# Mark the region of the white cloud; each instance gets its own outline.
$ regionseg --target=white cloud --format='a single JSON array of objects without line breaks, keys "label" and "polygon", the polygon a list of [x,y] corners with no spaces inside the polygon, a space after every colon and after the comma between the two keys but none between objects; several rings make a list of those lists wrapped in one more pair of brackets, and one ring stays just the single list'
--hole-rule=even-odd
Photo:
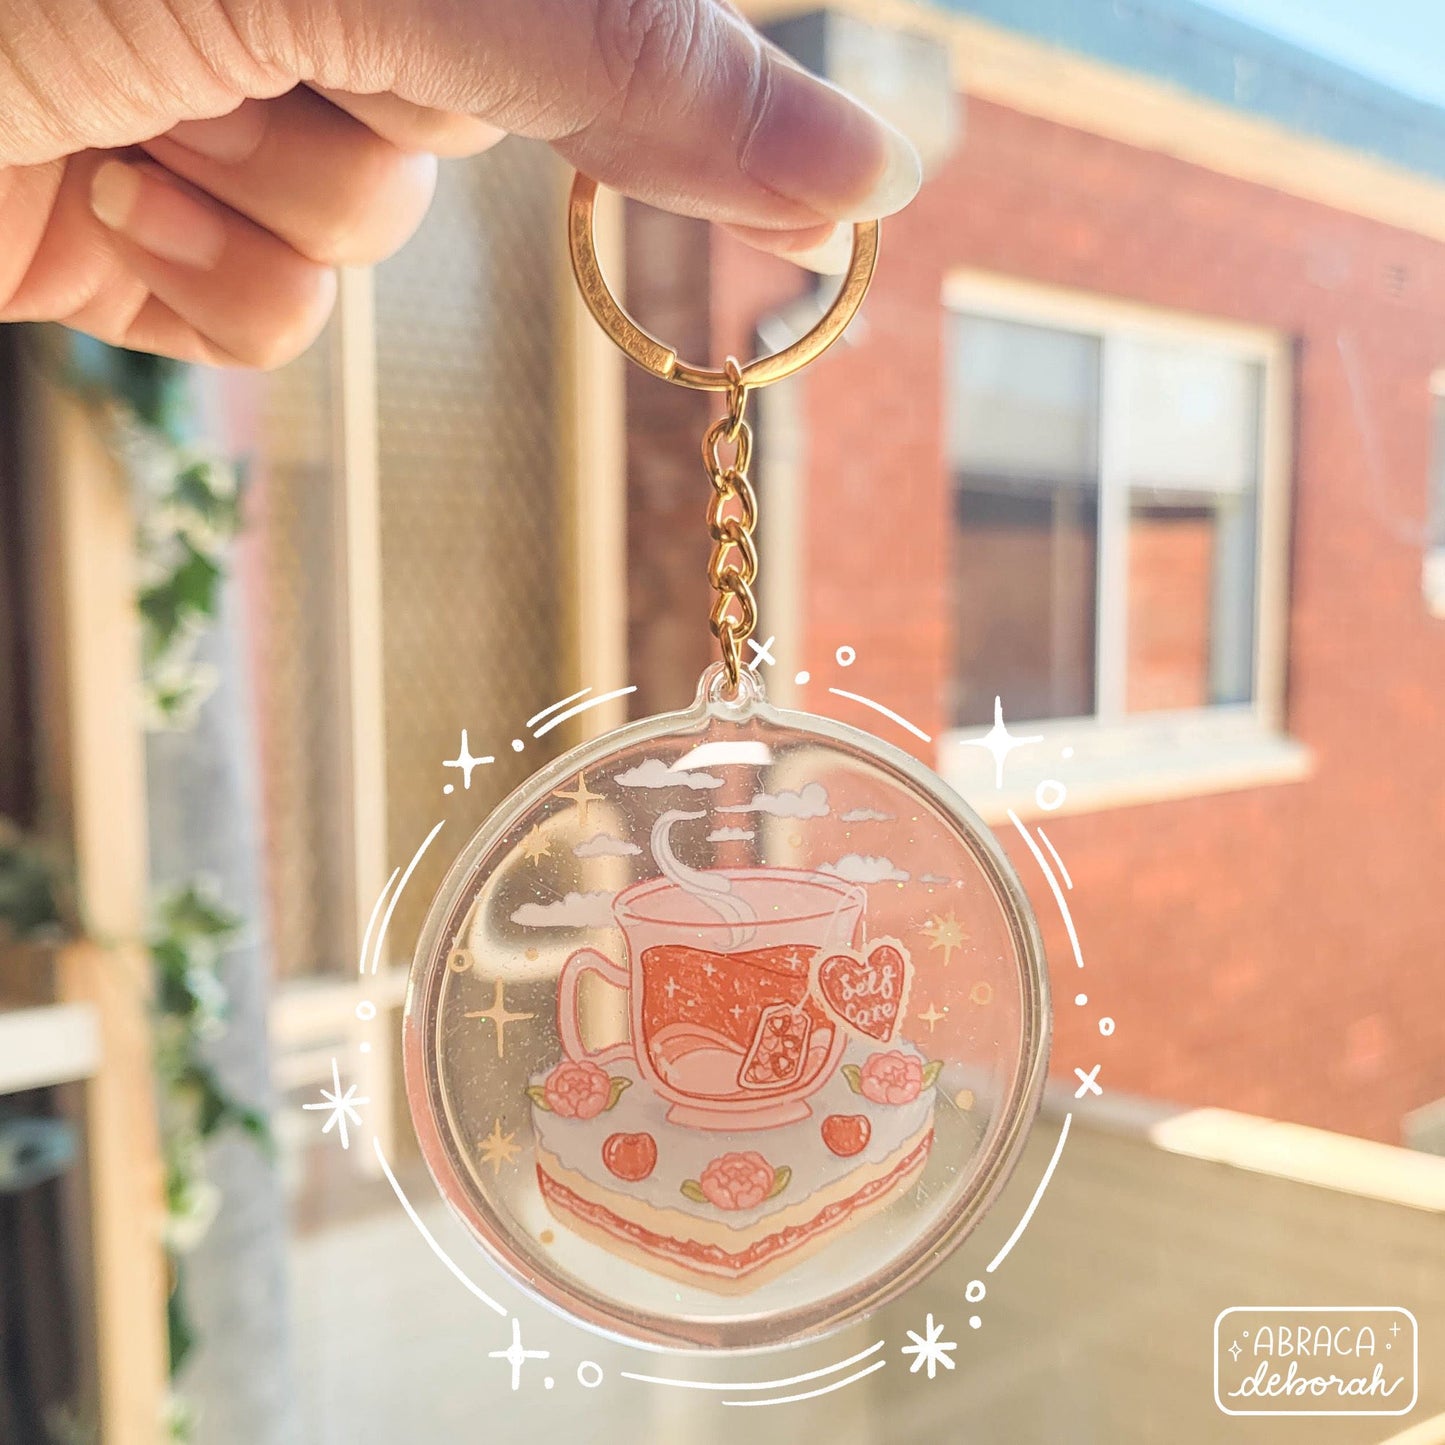
[{"label": "white cloud", "polygon": [[782,790],[775,794],[757,793],[750,804],[719,808],[720,812],[733,813],[761,812],[783,817],[805,819],[825,816],[830,812],[827,791],[820,783],[812,782],[797,791]]},{"label": "white cloud", "polygon": [[672,764],[672,771],[683,771],[693,768],[742,765],[767,766],[773,761],[771,749],[762,740],[715,740],[698,745]]},{"label": "white cloud", "polygon": [[707,841],[712,842],[746,841],[756,838],[755,831],[745,828],[727,826],[716,829],[708,834]]},{"label": "white cloud", "polygon": [[863,884],[907,881],[910,876],[906,871],[899,869],[887,857],[850,853],[831,863],[822,863],[820,871],[842,878],[846,881]]},{"label": "white cloud", "polygon": [[860,807],[841,815],[841,821],[848,823],[875,821],[892,821],[893,815],[867,807]]},{"label": "white cloud", "polygon": [[919,881],[925,884],[932,885],[946,885],[950,884],[954,881],[946,876],[930,873],[926,873],[919,876]]},{"label": "white cloud", "polygon": [[574,855],[581,858],[631,856],[640,854],[642,850],[637,844],[599,832],[589,839],[577,844],[573,849]]},{"label": "white cloud", "polygon": [[530,903],[522,905],[511,916],[511,921],[525,927],[549,927],[590,928],[610,925],[613,921],[611,904],[614,895],[607,892],[569,892],[562,899],[546,904]]},{"label": "white cloud", "polygon": [[635,766],[616,775],[614,781],[621,786],[654,789],[682,786],[695,790],[716,788],[722,785],[722,779],[706,773],[674,772],[661,759],[649,758]]}]

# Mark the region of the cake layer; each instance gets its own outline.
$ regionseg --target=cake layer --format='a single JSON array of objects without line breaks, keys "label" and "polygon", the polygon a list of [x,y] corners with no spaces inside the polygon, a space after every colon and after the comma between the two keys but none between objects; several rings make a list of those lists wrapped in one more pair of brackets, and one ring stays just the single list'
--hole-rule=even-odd
[{"label": "cake layer", "polygon": [[[561,1168],[551,1170],[555,1178],[575,1174],[606,1198],[619,1191],[660,1211],[679,1211],[703,1221],[721,1221],[728,1230],[744,1234],[761,1226],[765,1231],[779,1229],[802,1190],[816,1199],[832,1199],[834,1189],[850,1190],[862,1167],[885,1171],[895,1163],[901,1151],[931,1126],[936,1090],[926,1085],[907,1103],[879,1103],[850,1087],[847,1065],[860,1068],[877,1049],[851,1042],[841,1069],[807,1100],[804,1118],[765,1128],[707,1129],[679,1122],[670,1116],[670,1105],[652,1091],[631,1060],[610,1061],[606,1072],[628,1082],[613,1106],[588,1118],[566,1117],[534,1105],[532,1119],[539,1157],[553,1156]],[[689,1198],[683,1186],[699,1179],[712,1161],[727,1153],[751,1151],[762,1155],[774,1170],[788,1169],[794,1185],[748,1209],[722,1213],[709,1203]],[[603,1150],[608,1138],[617,1135],[647,1135],[656,1149],[656,1166],[641,1180],[617,1178],[604,1164]],[[858,1153],[842,1157],[827,1145],[822,1128],[831,1115],[860,1120],[865,1141]],[[929,1061],[914,1045],[899,1042],[892,1051],[916,1059],[921,1069]],[[533,1079],[534,1088],[545,1085],[546,1073]]]},{"label": "cake layer", "polygon": [[723,1292],[754,1288],[768,1274],[795,1264],[798,1253],[876,1213],[924,1165],[934,1137],[931,1122],[880,1165],[861,1165],[847,1178],[741,1230],[670,1209],[661,1210],[614,1190],[600,1189],[588,1179],[562,1166],[555,1156],[539,1153],[538,1184],[549,1206],[581,1234],[647,1268]]}]

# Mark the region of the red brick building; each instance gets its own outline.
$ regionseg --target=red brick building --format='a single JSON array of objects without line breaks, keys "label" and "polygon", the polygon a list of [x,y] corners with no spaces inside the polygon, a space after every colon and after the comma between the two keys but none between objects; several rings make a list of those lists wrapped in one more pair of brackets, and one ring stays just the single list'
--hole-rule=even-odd
[{"label": "red brick building", "polygon": [[[1048,832],[1068,867],[1091,993],[1119,1025],[1101,1041],[1053,909],[1041,906],[1055,975],[1057,1069],[1099,1060],[1111,1090],[1187,1105],[1213,1105],[1431,1148],[1428,1106],[1445,1096],[1445,622],[1427,584],[1438,563],[1437,390],[1445,355],[1445,178],[1415,164],[1421,134],[1445,138],[1445,117],[1187,4],[1101,8],[1085,55],[1056,6],[857,4],[845,14],[785,22],[779,37],[847,83],[897,70],[921,81],[872,94],[920,134],[931,172],[918,202],[884,227],[882,259],[868,302],[846,341],[795,382],[759,398],[764,632],[778,636],[772,694],[823,709],[816,687],[835,681],[888,703],[932,736],[929,744],[890,732],[952,780],[993,822],[1011,805],[1042,820],[1035,787],[1047,777],[1068,785]],[[705,608],[695,443],[709,405],[639,376],[631,381],[632,656],[645,707],[673,701],[705,653],[694,619]],[[629,230],[632,305],[686,355],[751,354],[817,313],[810,278],[717,235],[637,212]],[[963,743],[989,725],[998,694],[1013,732],[1044,738],[1012,755],[1000,793],[987,755]],[[1211,63],[1222,55],[1254,89],[1211,95]],[[879,719],[828,697],[826,708],[871,729]],[[832,659],[842,643],[858,654],[844,684]],[[963,11],[1006,12],[1000,27]]]}]

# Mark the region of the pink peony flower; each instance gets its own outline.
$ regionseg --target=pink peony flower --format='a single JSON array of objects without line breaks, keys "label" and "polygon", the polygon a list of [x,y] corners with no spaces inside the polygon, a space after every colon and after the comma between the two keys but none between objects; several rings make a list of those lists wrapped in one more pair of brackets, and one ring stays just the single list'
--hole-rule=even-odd
[{"label": "pink peony flower", "polygon": [[911,1102],[919,1096],[923,1085],[923,1066],[917,1058],[898,1050],[871,1053],[860,1068],[858,1088],[860,1093],[875,1104],[900,1105]]},{"label": "pink peony flower", "polygon": [[593,1062],[564,1060],[553,1069],[544,1083],[545,1098],[552,1111],[563,1117],[590,1119],[601,1113],[607,1106],[612,1083],[606,1071]]},{"label": "pink peony flower", "polygon": [[777,1177],[774,1168],[756,1151],[728,1153],[710,1162],[704,1170],[699,1181],[702,1193],[716,1207],[727,1210],[743,1210],[755,1207],[769,1196]]}]

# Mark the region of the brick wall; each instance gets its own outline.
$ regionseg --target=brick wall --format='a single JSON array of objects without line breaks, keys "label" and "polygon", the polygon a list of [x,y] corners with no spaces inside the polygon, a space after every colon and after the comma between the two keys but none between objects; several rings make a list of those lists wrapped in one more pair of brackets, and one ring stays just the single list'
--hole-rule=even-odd
[{"label": "brick wall", "polygon": [[[858,649],[848,685],[887,702],[934,734],[946,724],[947,672],[958,635],[950,605],[948,487],[943,458],[941,289],[949,268],[965,266],[1276,329],[1294,340],[1297,388],[1287,707],[1289,732],[1314,752],[1314,775],[1306,782],[1057,819],[1048,828],[1077,883],[1072,902],[1089,969],[1089,994],[1119,1021],[1112,1040],[1096,1034],[1097,1007],[1074,1008],[1076,981],[1061,932],[1041,906],[1059,979],[1056,1069],[1102,1060],[1105,1086],[1188,1104],[1219,1105],[1396,1141],[1403,1113],[1445,1093],[1445,623],[1426,617],[1419,586],[1429,428],[1428,375],[1445,361],[1445,245],[977,100],[968,102],[964,144],[906,214],[886,224],[880,268],[853,345],[838,347],[803,379],[808,459],[798,566],[805,605],[802,632],[785,650],[825,682],[838,644]],[[713,350],[747,350],[755,321],[799,289],[797,274],[714,235],[707,306]],[[677,546],[634,491],[633,546]],[[665,439],[655,420],[634,432],[634,464],[658,469]],[[693,433],[674,458],[676,483],[700,507]],[[868,728],[873,716],[830,698],[840,714]],[[684,696],[691,683],[678,676],[666,691]]]}]

